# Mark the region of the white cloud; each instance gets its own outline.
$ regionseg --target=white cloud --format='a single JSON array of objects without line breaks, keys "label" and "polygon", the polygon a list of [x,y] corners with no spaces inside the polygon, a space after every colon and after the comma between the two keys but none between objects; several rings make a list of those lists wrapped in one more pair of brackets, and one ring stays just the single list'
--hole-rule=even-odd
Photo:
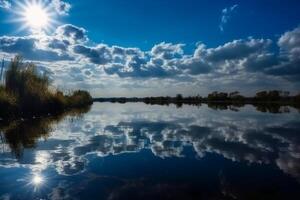
[{"label": "white cloud", "polygon": [[224,31],[224,27],[228,22],[230,19],[233,12],[238,8],[238,4],[236,4],[230,7],[227,7],[222,10],[221,20],[219,25],[220,31],[224,32],[222,31]]},{"label": "white cloud", "polygon": [[68,15],[69,12],[71,8],[71,4],[69,4],[69,3],[62,0],[51,0],[51,4],[55,10],[59,15]]},{"label": "white cloud", "polygon": [[57,28],[54,34],[58,39],[62,41],[66,40],[73,44],[83,43],[88,41],[87,34],[86,36],[87,31],[83,28],[78,27],[71,24],[64,24],[66,25],[62,25]]},{"label": "white cloud", "polygon": [[9,9],[11,8],[11,3],[7,0],[0,0],[0,8]]},{"label": "white cloud", "polygon": [[280,64],[274,67],[267,71],[267,73],[272,75],[279,76],[286,76],[290,79],[299,80],[300,76],[300,27],[298,27],[294,29],[295,30],[285,32],[279,39],[277,43],[280,49],[280,60],[281,60]]},{"label": "white cloud", "polygon": [[298,27],[291,31],[288,31],[286,32],[279,38],[278,45],[280,48],[283,54],[287,54],[288,57],[292,60],[299,59],[300,55],[300,27]]},{"label": "white cloud", "polygon": [[177,57],[181,57],[183,54],[184,53],[182,48],[184,47],[184,44],[175,44],[162,42],[162,43],[155,45],[151,50],[151,55],[154,57],[159,57],[166,60],[170,60]]},{"label": "white cloud", "polygon": [[51,61],[66,60],[70,60],[72,59],[69,55],[65,53],[61,53],[57,52],[52,49],[39,47],[39,43],[40,39],[36,37],[32,36],[14,37],[5,36],[1,36],[0,39],[0,51],[11,54],[16,55],[14,54],[19,54],[23,56],[24,58],[28,60],[43,61]]}]

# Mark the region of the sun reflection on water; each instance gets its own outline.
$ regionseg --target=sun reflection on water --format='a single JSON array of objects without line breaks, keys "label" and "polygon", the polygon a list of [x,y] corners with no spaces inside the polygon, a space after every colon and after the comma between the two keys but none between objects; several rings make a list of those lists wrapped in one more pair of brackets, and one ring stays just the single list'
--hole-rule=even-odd
[{"label": "sun reflection on water", "polygon": [[32,184],[36,185],[34,186],[39,186],[40,185],[44,182],[44,178],[40,175],[39,174],[35,174],[32,179]]},{"label": "sun reflection on water", "polygon": [[28,186],[30,187],[28,188],[32,188],[34,193],[42,191],[45,189],[46,181],[45,177],[42,174],[38,173],[34,173],[30,175],[27,180],[28,180],[27,185]]},{"label": "sun reflection on water", "polygon": [[46,169],[49,163],[48,162],[50,158],[50,156],[49,152],[45,151],[37,151],[35,157],[35,166],[34,164],[31,168],[32,172],[30,177],[29,178],[30,182],[29,180],[30,185],[34,186],[35,190],[36,190],[45,184],[46,179],[45,178],[42,174],[42,171]]}]

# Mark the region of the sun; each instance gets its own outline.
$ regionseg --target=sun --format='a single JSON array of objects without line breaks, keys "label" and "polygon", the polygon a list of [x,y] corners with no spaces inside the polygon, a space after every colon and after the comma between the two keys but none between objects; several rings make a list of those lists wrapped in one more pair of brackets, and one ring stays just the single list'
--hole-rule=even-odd
[{"label": "sun", "polygon": [[34,33],[41,33],[45,31],[47,32],[53,28],[55,24],[59,24],[60,23],[54,19],[58,16],[53,8],[53,6],[49,5],[49,1],[45,0],[25,0],[23,1],[15,1],[16,5],[16,9],[13,11],[16,15],[16,17],[12,19],[10,19],[11,22],[15,22],[20,23],[20,26],[17,32],[22,31],[27,29],[28,30],[33,32]]},{"label": "sun", "polygon": [[45,9],[40,5],[36,4],[32,4],[25,7],[24,14],[25,21],[29,27],[33,28],[34,29],[43,29],[47,28],[49,21],[49,15]]}]

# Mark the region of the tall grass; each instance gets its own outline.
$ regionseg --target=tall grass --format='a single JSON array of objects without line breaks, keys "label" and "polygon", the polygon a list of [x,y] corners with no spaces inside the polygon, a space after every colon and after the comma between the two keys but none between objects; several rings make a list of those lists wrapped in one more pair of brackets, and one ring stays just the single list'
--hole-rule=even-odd
[{"label": "tall grass", "polygon": [[58,90],[51,90],[50,80],[46,73],[41,74],[37,69],[35,65],[31,63],[23,63],[21,56],[16,56],[11,62],[5,74],[5,82],[4,86],[0,86],[0,117],[5,117],[11,113],[11,115],[27,115],[44,114],[60,112],[68,109],[86,106],[92,104],[92,98],[88,92],[80,90],[77,90],[67,96],[62,92]]},{"label": "tall grass", "polygon": [[0,86],[0,118],[11,115],[11,113],[16,113],[18,109],[17,108],[17,101],[16,97],[9,92],[7,92],[3,86]]}]

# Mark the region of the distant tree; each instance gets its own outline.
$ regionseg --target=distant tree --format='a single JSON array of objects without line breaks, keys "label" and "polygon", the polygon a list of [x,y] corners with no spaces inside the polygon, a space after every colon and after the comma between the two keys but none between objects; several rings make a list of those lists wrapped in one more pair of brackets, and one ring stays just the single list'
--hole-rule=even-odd
[{"label": "distant tree", "polygon": [[290,93],[289,91],[282,91],[281,94],[281,96],[285,98],[289,97]]},{"label": "distant tree", "polygon": [[219,97],[222,101],[224,98],[224,100],[228,98],[228,93],[221,92],[220,94],[219,92]]},{"label": "distant tree", "polygon": [[296,95],[295,98],[296,102],[300,103],[300,93]]},{"label": "distant tree", "polygon": [[216,91],[215,91],[211,93],[210,93],[207,98],[209,99],[207,100],[218,101],[223,100],[227,100],[228,98],[228,94],[223,92],[220,92],[220,93]]},{"label": "distant tree", "polygon": [[273,90],[271,91],[263,91],[256,93],[256,94],[255,98],[259,100],[268,101],[277,101],[281,99],[283,92],[278,90]]},{"label": "distant tree", "polygon": [[176,100],[179,101],[183,100],[183,98],[182,94],[177,94],[176,96]]},{"label": "distant tree", "polygon": [[261,99],[266,99],[268,95],[268,92],[266,91],[259,91],[261,92],[257,92],[255,98],[259,99],[263,100]]},{"label": "distant tree", "polygon": [[268,100],[273,101],[280,100],[280,97],[281,91],[275,90],[271,90],[273,91],[269,91],[268,94]]},{"label": "distant tree", "polygon": [[236,91],[234,92],[229,93],[229,98],[233,100],[242,100],[245,98],[241,95],[240,94],[238,91]]},{"label": "distant tree", "polygon": [[230,93],[229,94],[229,98],[234,98],[239,95],[241,94],[237,91],[235,91]]}]

